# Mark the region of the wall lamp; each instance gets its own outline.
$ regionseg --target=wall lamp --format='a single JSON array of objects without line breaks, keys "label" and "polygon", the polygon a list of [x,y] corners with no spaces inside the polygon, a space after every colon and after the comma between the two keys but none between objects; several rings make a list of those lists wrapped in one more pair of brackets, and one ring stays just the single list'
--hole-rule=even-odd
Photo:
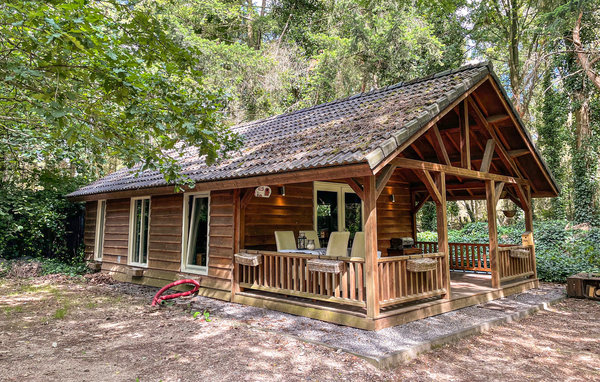
[{"label": "wall lamp", "polygon": [[279,186],[279,193],[281,196],[285,196],[285,191],[286,193],[285,186],[281,186],[280,188]]}]

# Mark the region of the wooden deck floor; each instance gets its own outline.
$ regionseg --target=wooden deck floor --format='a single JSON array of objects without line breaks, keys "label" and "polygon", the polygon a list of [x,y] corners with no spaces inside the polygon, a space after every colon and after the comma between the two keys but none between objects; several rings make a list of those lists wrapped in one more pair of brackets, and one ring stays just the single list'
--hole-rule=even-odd
[{"label": "wooden deck floor", "polygon": [[361,308],[304,299],[255,290],[248,290],[236,294],[233,301],[244,304],[266,308],[322,320],[369,330],[379,330],[387,327],[399,325],[412,321],[504,297],[536,287],[539,281],[530,279],[515,280],[504,284],[501,288],[492,288],[490,274],[483,274],[456,272],[451,272],[451,300],[446,300],[438,298],[406,304],[387,307],[381,310],[380,316],[375,319],[367,318],[365,310]]}]

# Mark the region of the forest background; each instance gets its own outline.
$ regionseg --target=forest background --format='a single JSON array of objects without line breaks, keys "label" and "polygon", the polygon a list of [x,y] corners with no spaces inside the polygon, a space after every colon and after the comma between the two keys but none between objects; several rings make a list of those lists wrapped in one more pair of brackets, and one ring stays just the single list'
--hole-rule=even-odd
[{"label": "forest background", "polygon": [[[600,1],[467,0],[455,1],[263,0],[234,1],[222,0],[79,0],[47,1],[7,0],[0,7],[0,257],[46,257],[79,265],[82,251],[69,249],[67,232],[73,228],[73,217],[79,215],[83,206],[66,201],[63,195],[116,169],[137,163],[160,170],[168,180],[183,185],[188,181],[179,175],[176,159],[165,154],[165,149],[194,144],[210,162],[239,146],[239,139],[229,131],[229,126],[314,105],[482,60],[490,60],[561,188],[559,198],[536,200],[534,207],[540,274],[546,280],[563,280],[567,274],[582,270],[599,270],[600,261]],[[448,210],[453,241],[485,241],[487,215],[478,201],[449,203]],[[509,220],[499,215],[501,241],[517,241],[523,225],[521,215]],[[435,238],[435,207],[424,206],[418,220],[422,238]],[[515,209],[509,202],[502,202],[501,211]]]}]

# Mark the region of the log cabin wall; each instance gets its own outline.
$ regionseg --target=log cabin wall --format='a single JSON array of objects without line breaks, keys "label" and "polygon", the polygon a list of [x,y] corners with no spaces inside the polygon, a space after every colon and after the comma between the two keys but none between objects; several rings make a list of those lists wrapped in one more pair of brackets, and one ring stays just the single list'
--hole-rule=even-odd
[{"label": "log cabin wall", "polygon": [[[390,239],[396,237],[413,237],[410,207],[410,188],[408,183],[403,180],[394,174],[391,178],[377,200],[377,227],[378,249],[383,255],[387,255],[387,250],[390,245]],[[391,195],[394,195],[395,202],[391,202]]]},{"label": "log cabin wall", "polygon": [[[181,254],[183,211],[183,198],[182,194],[151,197],[150,209],[148,267],[144,269],[144,277],[132,277],[128,272],[128,248],[130,199],[107,199],[102,271],[111,271],[117,280],[162,287],[167,283],[182,277],[198,278],[204,289],[202,294],[228,300],[230,296],[233,264],[234,230],[234,191],[211,191],[210,200],[209,254],[208,275],[200,275],[181,272]],[[293,230],[297,236],[299,230],[313,230],[313,182],[285,185],[285,196],[279,195],[279,186],[272,186],[273,194],[270,198],[251,198],[244,212],[242,229],[243,247],[248,248],[275,249],[274,230]],[[393,176],[377,201],[378,215],[378,246],[380,251],[386,253],[391,237],[411,236],[410,201],[408,184]],[[86,203],[85,252],[87,257],[93,260],[97,202]],[[396,201],[392,203],[390,197],[393,193]]]},{"label": "log cabin wall", "polygon": [[[104,244],[104,252],[101,270],[111,272],[116,280],[155,286],[162,286],[181,277],[198,279],[203,288],[201,294],[227,300],[230,298],[231,282],[231,274],[233,266],[233,191],[217,191],[211,193],[209,240],[209,254],[208,275],[202,275],[180,272],[181,266],[183,209],[183,195],[152,196],[150,206],[148,265],[144,270],[144,277],[132,277],[128,272],[128,248],[130,199],[107,199]],[[86,259],[92,260],[94,251],[97,201],[86,203],[85,234],[85,247]]]},{"label": "log cabin wall", "polygon": [[98,202],[96,201],[86,202],[85,210],[84,227],[84,255],[86,261],[90,261],[94,260],[95,235],[96,231],[97,208]]},{"label": "log cabin wall", "polygon": [[230,297],[231,287],[231,282],[233,267],[234,214],[234,194],[232,190],[224,191],[212,191],[210,195],[209,245],[208,276],[202,276],[201,285],[219,291],[226,291]]},{"label": "log cabin wall", "polygon": [[119,265],[127,266],[128,250],[129,222],[130,201],[127,197],[122,199],[109,199],[106,203],[106,211],[104,241],[102,265],[102,270],[119,272],[120,273],[125,273],[126,269],[120,269]]},{"label": "log cabin wall", "polygon": [[279,186],[271,186],[272,194],[270,198],[257,198],[253,196],[244,211],[242,222],[242,235],[243,239],[242,248],[253,249],[276,250],[274,230],[293,230],[296,236],[300,230],[313,230],[313,182],[289,184],[285,185],[285,196],[279,195]]},{"label": "log cabin wall", "polygon": [[[252,197],[244,212],[243,227],[244,242],[242,247],[248,249],[276,250],[274,230],[292,230],[297,235],[299,230],[314,230],[313,215],[313,182],[306,183],[292,184],[285,185],[285,196],[279,195],[278,186],[271,186],[273,194],[270,198],[260,198]],[[410,193],[409,184],[403,181],[397,176],[393,176],[390,180],[378,199],[377,205],[378,211],[378,248],[383,254],[387,254],[391,238],[395,237],[412,236],[412,228],[410,210]],[[391,202],[392,193],[395,198],[395,202]]]}]

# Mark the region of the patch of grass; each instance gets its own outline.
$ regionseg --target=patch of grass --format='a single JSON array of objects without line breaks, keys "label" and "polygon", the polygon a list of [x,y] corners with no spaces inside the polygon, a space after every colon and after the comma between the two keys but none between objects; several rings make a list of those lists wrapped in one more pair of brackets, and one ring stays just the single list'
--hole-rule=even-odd
[{"label": "patch of grass", "polygon": [[57,309],[54,314],[53,317],[55,319],[64,319],[68,312],[68,308],[65,306],[62,307]]},{"label": "patch of grass", "polygon": [[23,311],[23,307],[21,306],[16,306],[12,307],[8,306],[7,307],[3,307],[3,310],[6,315],[10,315],[14,313],[20,313]]},{"label": "patch of grass", "polygon": [[98,304],[95,302],[93,301],[91,301],[86,304],[86,307],[90,309],[94,309],[97,308]]},{"label": "patch of grass", "polygon": [[18,289],[9,295],[16,295],[26,293],[36,293],[45,292],[54,294],[56,296],[59,291],[54,287],[50,285],[43,285],[27,284],[23,284],[18,287]]}]

